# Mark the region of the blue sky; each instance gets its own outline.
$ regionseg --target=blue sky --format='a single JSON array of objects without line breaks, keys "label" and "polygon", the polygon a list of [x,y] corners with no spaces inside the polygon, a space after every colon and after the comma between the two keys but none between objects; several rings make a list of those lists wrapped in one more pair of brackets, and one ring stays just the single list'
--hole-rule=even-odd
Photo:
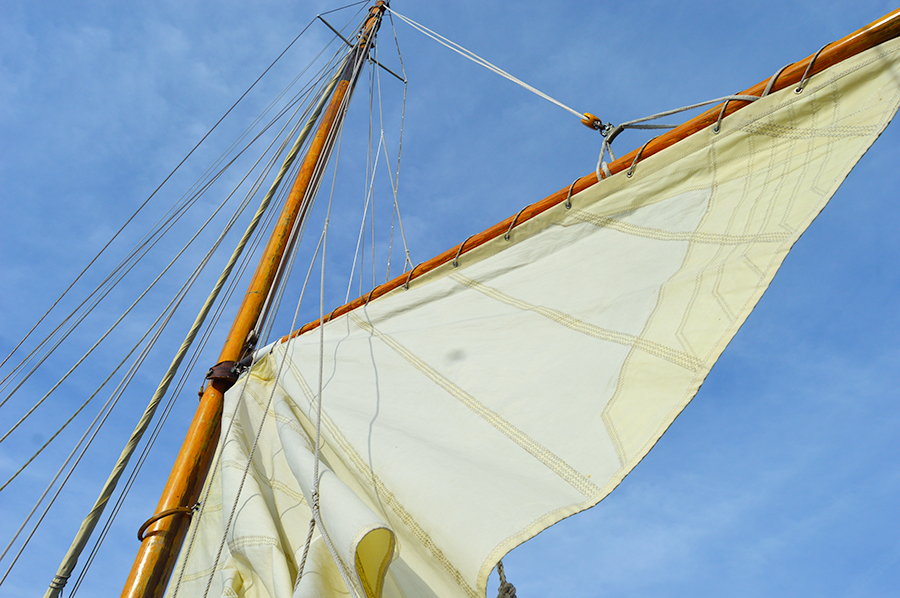
[{"label": "blue sky", "polygon": [[[900,352],[898,208],[900,131],[895,123],[888,128],[794,249],[770,288],[687,409],[635,471],[602,504],[539,535],[504,560],[519,596],[618,595],[769,595],[890,596],[900,582],[900,517],[895,506],[900,494]],[[9,2],[0,4],[0,187],[7,232],[0,237],[0,347],[4,356],[121,223],[314,15],[336,7],[271,2],[159,3],[137,6],[106,2]],[[393,1],[394,8],[472,50],[564,103],[613,123],[740,91],[895,8],[886,2],[627,3],[519,2],[514,6],[488,2],[420,3]],[[408,84],[399,198],[414,263],[425,260],[593,170],[601,141],[569,114],[475,66],[395,21]],[[85,476],[52,512],[51,532],[38,535],[1,591],[5,596],[31,596],[45,588],[96,490],[88,485],[103,478],[150,391],[137,390],[111,416],[111,429],[86,456]],[[195,405],[196,374],[173,411],[169,425],[98,559],[104,564],[81,587],[88,595],[118,591],[138,546],[133,533],[154,507],[168,466]],[[279,90],[331,32],[317,23],[211,142],[224,143]],[[54,467],[49,456],[0,496],[0,512],[18,513],[38,495],[37,484]],[[200,151],[141,219],[151,223],[220,148]],[[0,478],[49,435],[38,429],[0,446]],[[62,346],[63,362],[43,367],[22,394],[38,397],[78,353],[75,341]],[[382,74],[386,130],[394,149],[403,88]],[[171,333],[138,376],[139,386],[153,388],[181,333]],[[63,409],[91,390],[79,377],[40,417],[57,426]],[[396,71],[398,63],[388,21],[382,31],[380,57]],[[137,274],[96,321],[128,302],[143,280]],[[365,82],[361,82],[349,127],[366,127]],[[349,165],[365,142],[348,134],[341,160]],[[628,132],[616,139],[616,153],[626,153],[645,138]],[[115,345],[85,367],[94,372],[123,351]],[[24,400],[0,410],[4,428],[21,414]],[[348,183],[354,206],[360,205],[365,184],[362,176]],[[335,238],[355,239],[356,223],[336,226]],[[0,524],[3,546],[15,528],[11,519]],[[350,10],[326,18],[340,25],[355,13]],[[125,326],[137,331],[147,316],[134,316]],[[199,215],[186,218],[183,233],[197,227]],[[185,272],[179,269],[163,290],[170,290]],[[340,302],[347,282],[329,296]]]}]

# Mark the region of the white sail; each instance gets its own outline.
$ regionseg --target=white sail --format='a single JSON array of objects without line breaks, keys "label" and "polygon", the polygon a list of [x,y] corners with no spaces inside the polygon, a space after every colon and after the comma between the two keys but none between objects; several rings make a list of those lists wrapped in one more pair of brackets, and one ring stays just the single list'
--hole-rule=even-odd
[{"label": "white sail", "polygon": [[[792,87],[765,97],[724,120],[718,133],[709,128],[637,164],[633,176],[615,175],[514,229],[508,240],[500,236],[421,278],[310,332],[277,346],[226,396],[222,461],[209,482],[211,494],[188,536],[197,535],[176,568],[169,594],[202,595],[234,504],[234,514],[212,582],[212,595],[281,596],[291,594],[307,535],[320,360],[323,374],[321,518],[340,558],[336,566],[317,531],[296,596],[346,595],[338,566],[364,596],[484,596],[489,573],[505,553],[559,520],[596,504],[641,460],[695,394],[714,363],[758,301],[790,249],[894,115],[900,102],[899,40],[862,53],[813,77],[799,95]],[[251,450],[254,456],[245,481],[243,473]]]}]

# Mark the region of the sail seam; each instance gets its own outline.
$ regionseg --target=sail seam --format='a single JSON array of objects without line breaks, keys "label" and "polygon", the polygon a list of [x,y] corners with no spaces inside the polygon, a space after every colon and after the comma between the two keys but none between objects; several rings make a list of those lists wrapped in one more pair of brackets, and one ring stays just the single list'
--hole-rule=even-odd
[{"label": "sail seam", "polygon": [[[432,555],[436,560],[470,598],[478,598],[478,594],[467,582],[459,570],[457,570],[429,535],[399,501],[388,487],[374,471],[342,433],[323,409],[321,414],[322,422],[334,442],[343,452],[357,470],[370,481],[379,501],[389,506],[411,533]],[[287,364],[294,378],[306,396],[311,405],[314,398],[312,390],[292,359],[287,359]],[[280,346],[275,349],[281,351],[286,350]]]},{"label": "sail seam", "polygon": [[867,137],[871,135],[877,130],[877,126],[840,126],[821,128],[797,128],[781,125],[754,122],[741,128],[746,132],[764,135],[777,138],[785,138],[795,140],[825,138],[832,138],[845,139],[849,137]]},{"label": "sail seam", "polygon": [[[307,504],[304,495],[293,490],[288,485],[273,477],[268,477],[257,471],[256,474],[250,473],[261,486],[263,481],[267,486],[273,490],[278,490],[290,498],[298,501],[303,504]],[[242,462],[237,460],[229,460],[222,463],[222,469],[228,468],[243,471],[246,466],[246,462]]]},{"label": "sail seam", "polygon": [[698,371],[704,364],[700,359],[690,354],[659,343],[636,336],[603,328],[587,322],[558,310],[533,304],[510,296],[494,288],[454,272],[450,278],[462,285],[477,291],[491,298],[521,310],[533,312],[577,332],[603,340],[634,348],[684,368],[690,371]]},{"label": "sail seam", "polygon": [[776,232],[753,234],[736,235],[699,232],[674,232],[661,230],[628,223],[609,217],[596,215],[584,210],[573,210],[570,217],[575,220],[604,228],[608,228],[629,235],[664,241],[671,241],[721,245],[741,245],[755,243],[782,243],[791,238],[793,233],[787,232]]},{"label": "sail seam", "polygon": [[545,446],[534,439],[444,376],[393,338],[377,329],[371,324],[363,320],[356,314],[350,314],[352,321],[365,331],[375,336],[462,404],[538,460],[585,497],[592,497],[599,489],[594,483]]}]

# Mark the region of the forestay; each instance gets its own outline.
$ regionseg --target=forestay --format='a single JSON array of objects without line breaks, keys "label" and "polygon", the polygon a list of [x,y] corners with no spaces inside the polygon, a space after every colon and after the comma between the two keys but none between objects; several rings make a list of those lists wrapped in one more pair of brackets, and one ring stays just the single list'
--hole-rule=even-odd
[{"label": "forestay", "polygon": [[[633,177],[618,174],[573,197],[571,209],[562,204],[460,257],[458,268],[448,264],[324,326],[321,507],[324,524],[360,596],[484,596],[488,575],[505,553],[557,521],[596,504],[612,490],[656,442],[697,391],[716,360],[764,292],[789,250],[896,112],[900,97],[897,40],[864,52],[812,78],[798,95],[791,87],[761,99],[724,120],[717,135],[711,127],[637,164]],[[309,525],[315,426],[314,399],[319,385],[320,331],[316,329],[278,346],[227,394],[223,431],[235,417],[204,508],[178,592],[182,596],[202,596],[234,501],[237,506],[209,595],[291,596]],[[337,596],[348,594],[318,530],[296,596]],[[236,496],[262,415],[263,430],[240,496]],[[184,554],[168,591],[174,592]]]}]

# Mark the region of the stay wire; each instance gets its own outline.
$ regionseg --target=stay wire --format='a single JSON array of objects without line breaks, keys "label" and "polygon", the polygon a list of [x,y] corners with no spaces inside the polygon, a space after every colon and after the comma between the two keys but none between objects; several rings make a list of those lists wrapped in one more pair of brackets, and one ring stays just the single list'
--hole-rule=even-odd
[{"label": "stay wire", "polygon": [[402,141],[404,126],[408,84],[399,44],[392,14],[388,13],[390,19],[399,61],[404,80],[404,85],[398,148],[396,168],[396,180],[391,181],[394,199],[394,208],[396,212],[404,248],[405,259],[403,272],[406,272],[407,266],[413,268],[413,263],[410,254],[399,208],[398,197],[401,158],[402,150]]},{"label": "stay wire", "polygon": [[[225,525],[224,534],[215,558],[204,594],[205,598],[211,589],[212,581],[226,541],[239,501],[244,481],[248,474],[251,461],[257,446],[260,434],[274,396],[274,388],[269,398],[269,402],[265,409],[252,446],[237,494],[232,505],[231,513]],[[340,123],[338,127],[334,127],[330,130],[323,153],[323,159],[317,163],[311,183],[306,195],[311,198],[316,196],[327,161],[343,128],[343,117],[352,93],[352,89],[343,99],[336,122]],[[313,516],[317,521],[323,538],[336,563],[341,574],[351,593],[355,595],[354,586],[341,565],[342,561],[337,555],[325,529],[317,515],[316,498],[311,506]],[[321,261],[324,279],[325,247],[325,238],[327,237],[328,217],[332,203],[330,198],[321,240],[322,254]],[[367,52],[361,52],[360,59],[354,66],[354,79],[361,63],[365,58]],[[315,485],[314,496],[315,498],[318,488],[318,462],[316,462]],[[324,292],[324,280],[323,280],[320,294]],[[281,374],[280,367],[275,379]],[[331,188],[333,197],[334,183]],[[227,440],[227,435],[222,437]]]},{"label": "stay wire", "polygon": [[[224,171],[228,166],[222,169],[210,179],[211,174],[217,165],[222,163],[227,155],[232,152],[256,125],[280,100],[291,87],[295,85],[297,81],[321,56],[330,44],[321,50],[294,79],[268,106],[238,137],[200,177],[181,198],[175,207],[171,208],[150,230],[132,250],[94,290],[10,372],[3,379],[2,387],[6,388],[10,377],[32,360],[36,352],[48,342],[61,328],[70,319],[103,287],[116,277],[118,272],[133,260],[138,262],[147,253],[146,249],[140,257],[134,259],[148,244],[152,247],[156,243],[150,241],[155,238],[160,239],[171,226],[164,228],[195,203],[200,196]],[[256,135],[251,142],[228,163],[229,166],[276,122],[316,84],[314,80],[308,88],[300,91],[291,103],[284,107],[275,118]],[[40,366],[50,353],[71,333],[75,326],[72,326],[27,375],[26,380]],[[81,322],[87,314],[91,312],[99,301],[95,301],[76,322]],[[15,391],[15,390],[0,403],[1,408]],[[319,73],[327,72],[328,65]],[[113,282],[112,287],[117,283]],[[128,269],[133,268],[133,264]],[[116,280],[121,280],[121,276]]]},{"label": "stay wire", "polygon": [[[178,396],[187,378],[187,373],[192,370],[198,356],[205,345],[208,336],[204,335],[203,342],[194,352],[190,360],[190,367],[183,374],[175,392],[171,396],[161,417],[157,422],[153,431],[129,477],[124,488],[120,494],[115,506],[94,546],[89,558],[81,572],[73,590],[73,595],[89,568],[108,530],[116,516],[123,501],[131,487],[158,435],[174,403],[174,397]],[[306,109],[301,117],[282,143],[280,148],[271,158],[245,197],[244,204],[246,206],[259,189],[279,157],[287,146],[288,141],[296,134],[300,125],[306,119],[312,107]],[[255,224],[265,212],[272,196],[268,195],[261,204],[254,219],[254,223],[250,225],[243,241],[239,244],[239,248],[245,245],[250,231],[256,228]],[[280,134],[276,136],[275,140],[281,138],[285,130],[295,119],[300,108],[298,106],[294,116],[285,123]],[[227,276],[226,272],[232,268],[229,264],[217,285],[220,289]],[[292,154],[287,159],[293,162],[293,157],[300,151],[297,143],[292,150]],[[276,142],[273,140],[263,155],[269,152]],[[187,347],[183,346],[189,343],[187,339],[182,347],[182,351]],[[245,262],[253,252],[243,258]],[[233,264],[236,256],[233,256],[231,263]],[[189,339],[194,333],[193,330],[189,335]],[[260,231],[254,233],[259,237]],[[213,295],[218,293],[214,288]],[[255,164],[250,171],[256,168]],[[279,190],[283,192],[284,186]],[[152,407],[148,406],[148,410]]]},{"label": "stay wire", "polygon": [[[238,216],[249,203],[249,196],[242,203],[214,244],[195,269],[176,295],[170,302],[156,320],[119,364],[88,400],[88,403],[115,374],[118,370],[130,356],[143,342],[162,320],[162,324],[143,350],[138,359],[131,368],[87,430],[39,499],[6,548],[0,556],[0,560],[4,557],[48,493],[64,470],[74,454],[96,424],[94,431],[78,458],[60,485],[51,501],[46,507],[37,524],[20,549],[14,560],[13,565],[24,550],[40,523],[59,494],[102,426],[124,392],[129,383],[177,309],[181,302],[232,226],[237,220]],[[229,201],[230,195],[223,202],[213,213],[201,229],[196,233],[194,239]],[[174,263],[193,241],[193,237],[172,261],[170,266]],[[8,485],[25,467],[24,465],[0,490]],[[0,582],[4,580],[11,570],[12,565]],[[6,438],[13,431],[11,430],[3,437]],[[99,418],[101,423],[96,423]],[[13,427],[14,431],[18,424]],[[251,167],[251,172],[255,167]],[[33,457],[26,465],[31,462]]]},{"label": "stay wire", "polygon": [[[115,322],[62,377],[9,431],[0,438],[1,443],[38,408],[99,345],[137,305],[158,282],[200,234],[230,199],[256,166],[255,164],[250,170],[207,220],[169,264],[119,318]],[[126,269],[119,272],[119,276],[107,287],[105,292],[96,297],[91,307],[79,316],[69,329],[38,362],[31,370],[4,399],[4,403],[17,391],[60,344],[87,316],[90,312],[136,265],[141,258],[138,258]],[[237,159],[245,151],[269,129],[278,120],[273,120],[240,152],[192,197],[190,205],[196,202],[199,198]],[[143,257],[175,223],[174,215],[165,223],[166,227],[162,229],[156,241],[143,247]],[[178,210],[183,213],[187,206],[183,206]],[[275,118],[280,119],[283,112]]]},{"label": "stay wire", "polygon": [[[82,443],[85,443],[78,456],[61,482],[29,534],[24,541],[5,574],[0,580],[0,586],[4,582],[37,530],[46,515],[59,496],[71,476],[121,397],[173,314],[177,305],[174,299],[167,308],[144,335],[139,342],[128,354],[122,363],[130,356],[150,333],[156,327],[156,332],[149,343],[144,347],[138,357],[82,437],[29,513],[0,556],[0,560],[3,559],[38,508],[55,484]],[[162,325],[157,327],[162,319]]]},{"label": "stay wire", "polygon": [[315,21],[314,17],[287,46],[228,109],[201,139],[195,145],[144,201],[91,260],[32,327],[0,363],[1,368],[8,360],[21,346],[87,271],[139,213],[197,149],[234,109],[300,38]]},{"label": "stay wire", "polygon": [[387,10],[420,32],[461,55],[512,82],[567,111],[576,116],[580,120],[584,119],[587,115],[572,108],[553,98],[545,93],[517,78],[500,68],[456,43],[388,7]]},{"label": "stay wire", "polygon": [[[212,250],[208,253],[204,262],[198,269],[195,273],[194,279],[196,279],[196,275],[198,275],[200,270],[202,270],[203,265],[205,265],[205,262],[210,258],[212,254],[216,249],[224,237],[224,236],[237,219],[237,214],[235,214],[232,218],[226,229],[222,234],[219,239],[219,240],[214,246]],[[146,352],[149,351],[150,347],[152,347],[152,342],[155,342],[155,341],[158,337],[159,333],[161,333],[161,329],[154,338],[154,339],[149,346],[145,349],[145,353],[142,356],[140,360],[142,362],[144,357],[146,356]],[[242,205],[239,209],[238,213],[244,209],[248,203],[249,202],[249,198],[252,197],[252,192],[251,195],[246,198]],[[172,310],[166,320],[166,322],[168,322],[168,318],[172,318],[171,317],[177,307],[177,305],[176,305],[172,307]],[[65,483],[65,479],[62,485],[61,485],[53,499],[55,502],[55,500],[62,488]],[[66,479],[67,481],[70,474],[71,476],[71,474],[78,462],[76,461],[75,465],[73,465],[72,470],[71,469],[69,475],[67,475]],[[53,501],[51,501],[50,505],[48,505],[44,512],[45,515],[47,511],[48,511]],[[128,379],[130,380],[131,376],[132,378],[136,370],[132,370],[132,372]],[[96,434],[99,430],[99,425],[95,433],[93,437],[92,435],[92,440],[96,435]],[[256,165],[255,165],[251,168],[250,172],[252,172],[256,167]],[[228,202],[228,198],[227,197],[224,203],[223,201],[223,205]],[[84,450],[83,452],[82,450],[82,456],[87,449],[87,445]],[[238,188],[243,184],[243,180],[242,182],[238,184]],[[185,292],[186,294],[186,289],[183,289],[184,292],[181,297],[183,298],[184,294]],[[121,392],[125,392],[123,388],[118,395],[121,396]],[[19,553],[20,554],[25,547],[23,544],[22,550],[21,549]],[[30,539],[34,532],[34,530],[33,530],[31,535],[29,535],[29,539]],[[215,216],[215,212],[210,218],[210,220]],[[134,366],[135,367],[139,367],[139,363]],[[127,386],[127,380],[123,383]],[[65,575],[64,578],[68,578],[68,575]],[[103,500],[102,502],[103,504],[107,501]],[[117,397],[116,402],[119,401]],[[107,412],[107,417],[109,413],[110,412]],[[79,462],[81,458],[82,457],[79,457]],[[35,531],[37,527],[38,526],[35,526]],[[42,520],[43,518],[43,514],[41,518]],[[72,564],[73,566],[74,564],[74,560]],[[104,417],[103,422],[106,418]],[[180,299],[178,301],[180,304]],[[52,482],[50,487],[52,487]],[[88,446],[91,443],[89,442]],[[245,174],[245,178],[246,180],[246,176]],[[102,426],[102,422],[101,420],[101,424]],[[27,525],[27,521],[26,519],[26,523]],[[221,209],[221,205],[220,208],[218,209]],[[43,496],[46,496],[46,492],[45,495]],[[165,326],[165,324],[162,325]],[[233,196],[233,191],[232,194]],[[113,405],[114,406],[115,402]],[[76,449],[77,451],[77,446]],[[33,515],[33,510],[32,513]],[[27,545],[27,540],[26,543]]]},{"label": "stay wire", "polygon": [[[99,392],[102,388],[115,374],[115,373],[124,362],[124,359],[110,374],[106,379],[94,392],[75,412],[26,462],[20,469],[16,472],[0,487],[0,491],[7,487],[36,457],[40,455],[43,450],[47,448],[52,441],[65,429]],[[252,196],[258,188],[258,183],[249,193],[243,202],[232,216],[222,235],[223,237],[235,222],[238,216],[243,212]],[[202,262],[203,266],[209,259],[212,253],[208,253]],[[218,247],[222,239],[221,236],[214,246],[214,250]],[[235,190],[242,185],[247,175],[236,186]],[[199,273],[196,269],[192,276],[194,280]],[[271,163],[268,169],[259,178],[263,178],[271,167]],[[231,196],[228,196],[223,204],[227,202]],[[10,431],[2,438],[4,439],[9,435]],[[256,165],[251,168],[251,172]],[[185,291],[183,286],[182,291]],[[137,348],[135,347],[132,352]]]}]

